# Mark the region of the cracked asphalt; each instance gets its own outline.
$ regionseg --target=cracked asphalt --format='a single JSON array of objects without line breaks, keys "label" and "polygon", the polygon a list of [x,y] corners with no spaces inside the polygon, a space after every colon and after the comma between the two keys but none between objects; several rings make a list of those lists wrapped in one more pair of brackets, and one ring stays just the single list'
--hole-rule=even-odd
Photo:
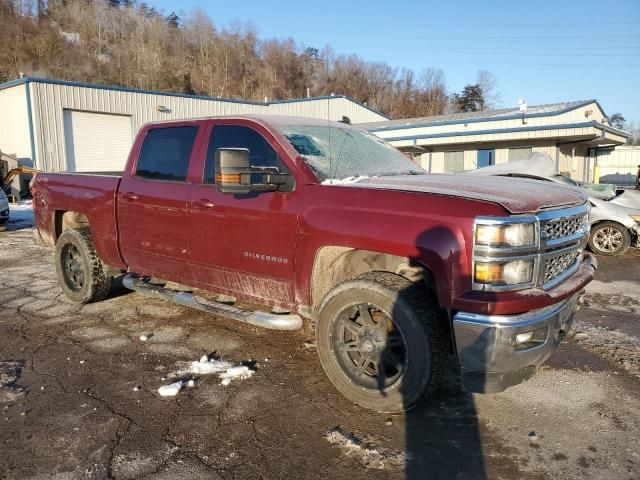
[{"label": "cracked asphalt", "polygon": [[[125,479],[156,478],[271,479],[298,478],[367,479],[371,478],[640,479],[640,255],[635,251],[622,258],[602,258],[596,280],[588,289],[572,336],[531,381],[496,395],[471,395],[450,387],[407,414],[388,416],[362,410],[344,399],[325,378],[314,348],[312,326],[296,333],[261,330],[133,293],[118,292],[104,302],[83,306],[69,303],[56,284],[52,251],[32,244],[29,228],[0,233],[0,478],[102,478]],[[180,363],[213,353],[230,362],[255,361],[255,375],[224,387],[214,375],[197,378],[194,388],[185,388],[174,398],[161,398],[157,392]]]}]

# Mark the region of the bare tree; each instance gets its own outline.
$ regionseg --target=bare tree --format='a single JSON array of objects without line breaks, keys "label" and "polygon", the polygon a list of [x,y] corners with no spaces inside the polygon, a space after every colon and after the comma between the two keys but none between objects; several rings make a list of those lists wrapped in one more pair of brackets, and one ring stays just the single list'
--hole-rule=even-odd
[{"label": "bare tree", "polygon": [[[451,107],[444,74],[441,70],[427,69],[418,75],[412,70],[398,70],[383,62],[369,62],[356,55],[338,55],[329,47],[302,46],[292,39],[259,39],[254,26],[249,24],[233,24],[218,30],[203,10],[194,10],[188,15],[166,15],[145,3],[131,0],[0,0],[0,76],[15,78],[22,72],[58,78],[161,90],[261,100],[265,97],[275,99],[306,96],[308,90],[313,95],[344,94],[394,117],[429,116],[444,113]],[[489,102],[497,103],[500,95],[495,92],[496,80],[489,72],[480,71],[477,80]]]},{"label": "bare tree", "polygon": [[481,70],[477,72],[476,83],[480,88],[484,98],[485,108],[499,108],[502,104],[502,93],[497,90],[497,78],[490,72],[486,70]]}]

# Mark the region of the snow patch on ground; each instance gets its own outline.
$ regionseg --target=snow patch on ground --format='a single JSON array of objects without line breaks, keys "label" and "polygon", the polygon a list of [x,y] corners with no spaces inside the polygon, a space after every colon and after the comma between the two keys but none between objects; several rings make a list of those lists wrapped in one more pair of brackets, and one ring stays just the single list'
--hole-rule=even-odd
[{"label": "snow patch on ground", "polygon": [[13,230],[30,227],[34,225],[34,215],[31,200],[24,200],[14,204],[10,204],[9,207],[10,211],[7,226],[8,230]]},{"label": "snow patch on ground", "polygon": [[341,179],[327,179],[321,182],[324,185],[343,185],[356,183],[361,180],[366,179],[371,177],[368,176],[352,176]]},{"label": "snow patch on ground", "polygon": [[165,397],[172,396],[176,396],[182,388],[183,384],[182,380],[174,383],[166,385],[161,386],[158,390],[159,395]]},{"label": "snow patch on ground", "polygon": [[180,380],[170,384],[161,386],[157,392],[162,396],[174,396],[178,394],[184,385],[191,387],[195,386],[195,381],[193,377],[215,374],[221,379],[221,384],[226,386],[230,384],[232,380],[243,380],[252,376],[256,372],[248,366],[243,364],[235,364],[215,358],[210,359],[205,354],[199,361],[185,362],[179,362],[180,369],[168,376],[171,378],[184,378],[192,377],[189,381]]},{"label": "snow patch on ground", "polygon": [[326,433],[325,437],[330,444],[340,449],[347,457],[355,459],[367,468],[380,470],[390,467],[404,469],[406,464],[411,458],[410,454],[403,452],[391,451],[362,440],[352,433],[343,431],[339,426]]}]

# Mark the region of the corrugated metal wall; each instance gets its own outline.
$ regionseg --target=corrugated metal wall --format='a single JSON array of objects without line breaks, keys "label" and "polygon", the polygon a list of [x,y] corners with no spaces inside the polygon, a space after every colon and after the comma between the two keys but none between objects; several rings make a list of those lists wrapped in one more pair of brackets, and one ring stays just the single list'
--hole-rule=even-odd
[{"label": "corrugated metal wall", "polygon": [[640,163],[640,147],[616,147],[615,149],[611,148],[599,148],[597,151],[597,164],[598,178],[595,180],[601,183],[612,183],[621,186],[631,186],[635,185],[636,177]]},{"label": "corrugated metal wall", "polygon": [[[300,100],[267,104],[239,102],[193,97],[185,97],[61,84],[32,81],[28,83],[31,92],[37,165],[39,169],[47,171],[65,171],[67,167],[64,130],[64,110],[74,110],[128,115],[131,119],[131,130],[132,140],[141,126],[152,121],[168,120],[232,114],[272,114],[301,116],[339,120],[346,115],[355,123],[385,120],[383,116],[346,98],[337,96],[333,98]],[[160,112],[160,106],[165,107]]]}]

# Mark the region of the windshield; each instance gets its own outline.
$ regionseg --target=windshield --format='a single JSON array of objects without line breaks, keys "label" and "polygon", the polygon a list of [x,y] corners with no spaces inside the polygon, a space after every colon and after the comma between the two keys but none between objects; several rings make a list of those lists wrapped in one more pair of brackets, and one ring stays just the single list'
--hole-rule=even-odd
[{"label": "windshield", "polygon": [[289,125],[280,127],[282,132],[296,150],[313,170],[320,181],[338,180],[353,177],[400,175],[426,173],[398,150],[383,140],[367,132],[355,128],[345,127],[309,125]]},{"label": "windshield", "polygon": [[574,186],[578,186],[578,183],[573,180],[570,178],[563,175],[557,174],[553,177],[557,180],[563,183]]}]

